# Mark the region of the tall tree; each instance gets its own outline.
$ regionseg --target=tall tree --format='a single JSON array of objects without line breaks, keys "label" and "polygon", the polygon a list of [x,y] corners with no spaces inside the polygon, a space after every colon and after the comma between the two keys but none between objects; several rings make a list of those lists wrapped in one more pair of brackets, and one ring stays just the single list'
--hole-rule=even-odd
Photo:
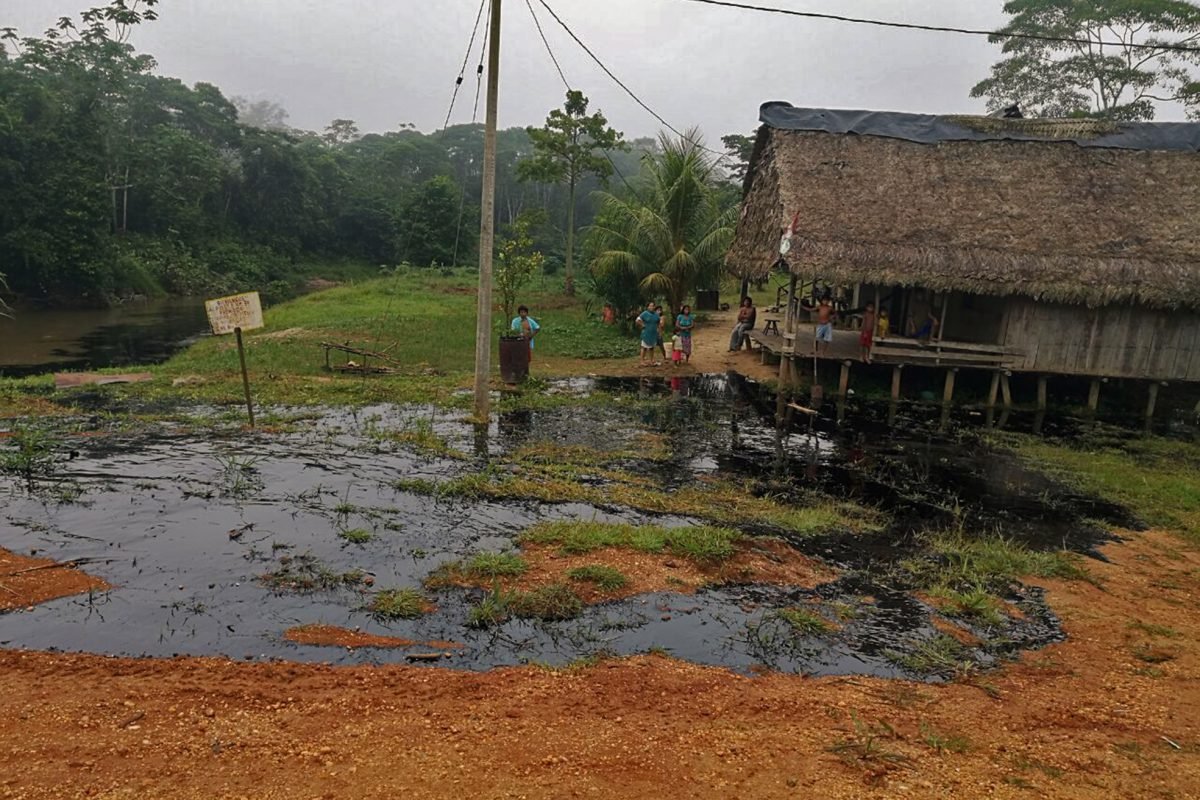
[{"label": "tall tree", "polygon": [[592,227],[593,274],[616,291],[618,296],[604,299],[627,302],[627,287],[636,286],[644,296],[665,295],[672,311],[676,313],[695,289],[713,286],[718,282],[732,238],[736,206],[723,205],[716,166],[703,150],[697,131],[690,131],[681,139],[661,137],[661,153],[647,159],[646,185],[640,195],[621,196],[603,192],[599,221]]},{"label": "tall tree", "polygon": [[1003,9],[1012,18],[1001,32],[1076,40],[1072,42],[992,36],[992,43],[1002,43],[1006,57],[993,66],[991,76],[974,86],[971,96],[987,98],[989,110],[994,111],[1015,103],[1034,115],[1050,117],[1089,116],[1122,121],[1154,119],[1156,102],[1180,102],[1188,108],[1189,116],[1197,117],[1200,100],[1200,86],[1193,68],[1200,63],[1200,54],[1169,49],[1176,46],[1196,47],[1200,40],[1200,7],[1185,0],[1008,0]]},{"label": "tall tree", "polygon": [[740,185],[745,179],[748,172],[756,141],[756,134],[748,135],[730,134],[720,138],[730,159],[734,163],[729,168],[730,179]]},{"label": "tall tree", "polygon": [[574,268],[576,192],[581,181],[588,176],[597,176],[603,183],[612,173],[613,167],[605,155],[608,151],[626,149],[622,133],[611,128],[602,112],[588,113],[589,100],[582,92],[568,90],[563,109],[552,109],[543,128],[529,128],[528,132],[534,148],[534,155],[518,165],[518,173],[521,178],[549,184],[564,184],[568,189],[566,244],[566,293],[569,297],[575,293]]}]

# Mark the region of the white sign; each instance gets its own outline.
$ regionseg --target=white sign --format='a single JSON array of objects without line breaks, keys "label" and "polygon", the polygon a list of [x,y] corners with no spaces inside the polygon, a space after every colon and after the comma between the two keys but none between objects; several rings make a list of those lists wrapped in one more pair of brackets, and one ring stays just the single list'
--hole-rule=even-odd
[{"label": "white sign", "polygon": [[208,318],[214,335],[227,335],[240,328],[244,331],[259,329],[264,327],[263,316],[260,298],[258,292],[253,292],[207,301],[205,305]]}]

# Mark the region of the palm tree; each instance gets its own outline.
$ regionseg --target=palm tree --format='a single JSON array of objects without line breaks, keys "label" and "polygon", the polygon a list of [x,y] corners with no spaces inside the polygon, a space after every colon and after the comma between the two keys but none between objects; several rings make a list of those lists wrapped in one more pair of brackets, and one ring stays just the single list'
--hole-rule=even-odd
[{"label": "palm tree", "polygon": [[715,162],[708,157],[694,129],[677,139],[660,134],[660,153],[647,156],[641,191],[626,197],[599,191],[600,212],[592,228],[594,257],[590,266],[598,280],[608,285],[636,286],[641,296],[665,295],[672,311],[676,313],[695,289],[716,285],[733,235],[734,208],[721,208],[714,186]]}]

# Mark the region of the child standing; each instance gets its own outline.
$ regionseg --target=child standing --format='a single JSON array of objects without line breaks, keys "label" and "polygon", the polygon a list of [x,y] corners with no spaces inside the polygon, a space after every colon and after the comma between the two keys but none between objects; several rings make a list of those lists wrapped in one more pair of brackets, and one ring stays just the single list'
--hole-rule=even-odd
[{"label": "child standing", "polygon": [[677,367],[683,362],[684,356],[684,350],[683,337],[677,333],[672,337],[672,356],[673,366]]},{"label": "child standing", "polygon": [[877,338],[882,341],[886,339],[890,331],[890,323],[889,312],[885,309],[880,309],[878,313],[879,314],[878,323],[878,334]]},{"label": "child standing", "polygon": [[861,358],[864,363],[870,364],[874,333],[876,328],[876,313],[874,303],[872,302],[866,305],[862,317],[862,328],[860,336]]}]

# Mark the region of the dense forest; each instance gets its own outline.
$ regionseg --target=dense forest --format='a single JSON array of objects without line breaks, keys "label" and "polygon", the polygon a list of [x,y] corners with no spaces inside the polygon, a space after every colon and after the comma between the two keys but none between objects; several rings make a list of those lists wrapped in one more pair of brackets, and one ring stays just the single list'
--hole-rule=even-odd
[{"label": "dense forest", "polygon": [[[136,294],[212,294],[250,287],[282,295],[316,265],[339,261],[387,267],[468,264],[475,262],[482,159],[482,125],[459,125],[424,134],[407,125],[386,133],[361,135],[351,120],[334,120],[323,133],[291,129],[284,108],[225,97],[218,87],[203,82],[190,87],[176,79],[155,74],[155,60],[126,43],[132,26],[154,14],[116,3],[83,14],[78,23],[66,18],[44,36],[20,38],[12,29],[4,30],[0,64],[0,265],[11,295],[58,304],[107,304]],[[518,166],[535,154],[529,131],[515,127],[500,133],[496,213],[503,230],[524,212],[539,209],[531,234],[549,273],[563,264],[568,187],[529,179]],[[644,156],[661,152],[658,140],[626,142],[604,155],[612,164],[611,176],[584,175],[575,189],[575,226],[583,230],[594,222],[599,202],[595,192],[611,181],[623,191],[642,177]]]}]

